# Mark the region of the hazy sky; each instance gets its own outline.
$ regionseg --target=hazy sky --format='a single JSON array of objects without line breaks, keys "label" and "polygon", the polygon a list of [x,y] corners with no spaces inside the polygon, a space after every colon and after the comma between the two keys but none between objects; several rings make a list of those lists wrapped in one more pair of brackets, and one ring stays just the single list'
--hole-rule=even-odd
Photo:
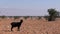
[{"label": "hazy sky", "polygon": [[59,12],[60,10],[60,0],[0,0],[0,15],[8,15],[12,16],[10,15],[14,16],[12,15],[22,16],[20,15],[24,16],[28,16],[26,15],[33,16],[42,16],[40,15],[44,16],[42,15],[47,15],[47,9],[50,8],[54,8],[58,10]]}]

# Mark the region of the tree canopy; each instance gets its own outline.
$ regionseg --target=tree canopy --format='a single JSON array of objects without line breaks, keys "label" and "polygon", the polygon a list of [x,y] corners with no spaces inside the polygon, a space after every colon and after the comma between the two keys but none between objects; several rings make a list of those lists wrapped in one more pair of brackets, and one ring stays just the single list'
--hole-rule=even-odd
[{"label": "tree canopy", "polygon": [[57,15],[57,10],[50,8],[52,9],[48,9],[49,16],[48,21],[52,21],[55,20],[55,19]]}]

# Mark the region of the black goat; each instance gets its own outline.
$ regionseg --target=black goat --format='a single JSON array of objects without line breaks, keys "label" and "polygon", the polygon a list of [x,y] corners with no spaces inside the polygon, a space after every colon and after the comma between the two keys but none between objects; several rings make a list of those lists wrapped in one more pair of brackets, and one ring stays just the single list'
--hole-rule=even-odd
[{"label": "black goat", "polygon": [[21,25],[23,21],[24,20],[20,20],[20,22],[12,22],[11,25],[11,31],[14,31],[12,30],[14,27],[18,27],[18,32],[19,30]]}]

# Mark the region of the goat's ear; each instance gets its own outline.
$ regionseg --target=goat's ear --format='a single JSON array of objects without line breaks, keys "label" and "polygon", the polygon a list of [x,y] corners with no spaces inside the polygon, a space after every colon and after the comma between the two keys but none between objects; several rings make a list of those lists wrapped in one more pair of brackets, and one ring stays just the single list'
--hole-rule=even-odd
[{"label": "goat's ear", "polygon": [[22,20],[21,20],[22,22],[24,21]]},{"label": "goat's ear", "polygon": [[22,18],[20,21],[24,22],[23,21]]}]

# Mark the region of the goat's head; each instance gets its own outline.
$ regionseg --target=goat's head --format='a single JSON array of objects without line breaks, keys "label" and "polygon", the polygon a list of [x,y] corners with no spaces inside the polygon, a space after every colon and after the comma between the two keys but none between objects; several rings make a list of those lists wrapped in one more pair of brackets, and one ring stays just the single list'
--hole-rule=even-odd
[{"label": "goat's head", "polygon": [[21,18],[20,22],[22,23],[23,21]]}]

